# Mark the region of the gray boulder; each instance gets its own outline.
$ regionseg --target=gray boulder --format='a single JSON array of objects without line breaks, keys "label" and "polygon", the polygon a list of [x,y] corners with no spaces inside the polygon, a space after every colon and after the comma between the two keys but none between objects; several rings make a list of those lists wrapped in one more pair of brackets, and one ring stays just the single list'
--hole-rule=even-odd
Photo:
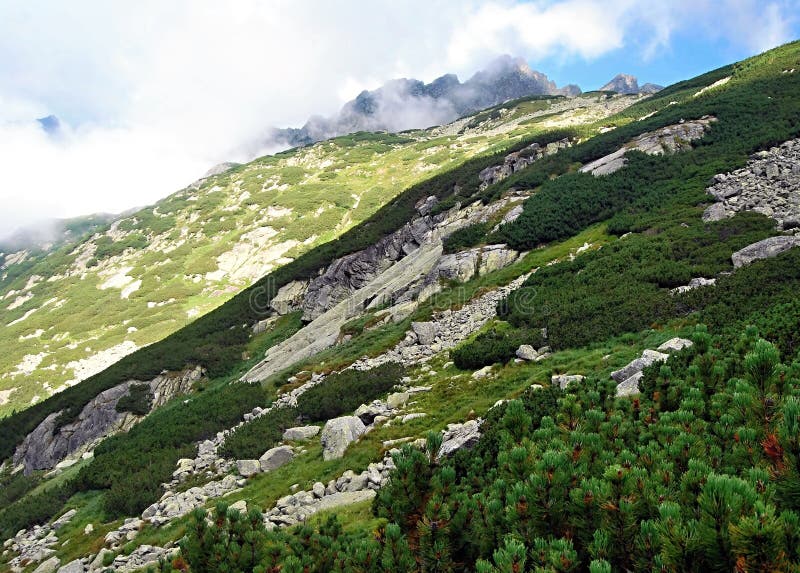
[{"label": "gray boulder", "polygon": [[268,472],[279,468],[292,460],[294,456],[292,448],[284,445],[272,448],[267,451],[259,458],[260,468],[262,472]]},{"label": "gray boulder", "polygon": [[300,427],[295,427],[287,429],[283,434],[282,438],[286,441],[298,441],[307,440],[317,435],[321,428],[317,426],[302,426]]},{"label": "gray boulder", "polygon": [[628,397],[637,395],[640,393],[639,386],[639,382],[644,375],[641,371],[634,374],[617,385],[616,392],[617,397]]},{"label": "gray boulder", "polygon": [[32,573],[54,573],[58,570],[60,563],[60,559],[54,556],[48,559],[40,564]]},{"label": "gray boulder", "polygon": [[354,441],[365,432],[366,428],[361,419],[355,416],[346,416],[329,420],[325,425],[322,431],[321,440],[323,448],[323,460],[338,459],[342,457],[348,445]]},{"label": "gray boulder", "polygon": [[457,451],[464,448],[469,449],[473,447],[477,443],[481,436],[479,420],[471,420],[463,424],[458,424],[450,425],[444,434],[442,444],[437,455],[438,459],[452,456]]},{"label": "gray boulder", "polygon": [[270,306],[278,315],[284,315],[299,310],[302,306],[305,294],[308,288],[308,282],[304,281],[292,281],[279,289],[275,296],[270,302]]},{"label": "gray boulder", "polygon": [[694,343],[690,340],[676,337],[665,342],[656,349],[661,352],[669,353],[681,351],[685,348],[691,347]]},{"label": "gray boulder", "polygon": [[525,344],[520,346],[516,351],[516,356],[521,359],[528,361],[532,361],[536,360],[539,356],[538,352],[530,345]]},{"label": "gray boulder", "polygon": [[261,466],[259,460],[247,459],[243,460],[237,460],[236,464],[238,473],[244,477],[249,477],[261,472]]},{"label": "gray boulder", "polygon": [[621,383],[627,380],[635,374],[640,372],[645,368],[657,362],[664,362],[670,357],[666,354],[648,349],[643,352],[641,357],[634,360],[621,369],[611,373],[611,376],[616,382]]},{"label": "gray boulder", "polygon": [[77,560],[72,561],[66,565],[58,569],[58,573],[84,573],[84,563],[79,559],[75,559]]},{"label": "gray boulder", "polygon": [[734,253],[731,258],[735,268],[739,268],[750,264],[755,261],[775,257],[788,250],[795,247],[800,246],[800,237],[796,236],[774,236],[750,245],[741,250]]},{"label": "gray boulder", "polygon": [[438,325],[434,322],[412,322],[411,327],[412,331],[416,334],[418,341],[420,345],[429,345],[433,343],[438,333]]},{"label": "gray boulder", "polygon": [[578,375],[561,374],[559,375],[553,375],[551,378],[551,385],[557,385],[563,390],[572,384],[581,382],[586,379],[584,375]]},{"label": "gray boulder", "polygon": [[405,405],[409,398],[409,392],[397,392],[399,393],[394,393],[388,396],[386,402],[387,406],[391,409],[396,409],[400,408]]}]

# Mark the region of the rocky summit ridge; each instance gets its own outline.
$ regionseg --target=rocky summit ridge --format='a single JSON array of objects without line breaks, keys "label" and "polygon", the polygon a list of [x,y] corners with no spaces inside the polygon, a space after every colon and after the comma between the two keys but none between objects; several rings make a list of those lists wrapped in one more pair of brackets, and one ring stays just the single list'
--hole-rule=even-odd
[{"label": "rocky summit ridge", "polygon": [[307,145],[317,141],[356,131],[372,131],[385,130],[393,132],[448,123],[459,117],[511,100],[532,95],[574,96],[581,93],[579,86],[570,84],[560,88],[544,74],[531,69],[524,59],[506,55],[498,58],[463,83],[453,74],[446,74],[428,83],[413,79],[395,79],[374,90],[364,90],[354,99],[346,103],[334,117],[312,116],[302,128],[273,129],[269,137],[290,146]]}]

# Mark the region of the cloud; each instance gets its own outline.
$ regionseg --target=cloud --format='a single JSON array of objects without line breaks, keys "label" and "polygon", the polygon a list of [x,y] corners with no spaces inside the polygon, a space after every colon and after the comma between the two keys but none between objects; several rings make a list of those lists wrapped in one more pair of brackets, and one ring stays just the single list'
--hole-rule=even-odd
[{"label": "cloud", "polygon": [[[7,0],[0,4],[0,155],[5,166],[0,194],[0,236],[21,224],[40,218],[119,210],[150,203],[186,185],[218,161],[247,159],[240,154],[269,127],[301,126],[311,114],[331,115],[361,88],[373,88],[393,77],[414,77],[427,81],[447,72],[458,73],[462,81],[500,53],[521,55],[542,71],[573,60],[593,61],[619,49],[638,48],[634,57],[656,57],[679,34],[693,32],[719,38],[753,52],[787,40],[791,34],[797,2],[744,0],[678,0],[656,4],[645,0],[481,1],[418,0],[368,3],[344,0],[310,2],[242,0],[230,4],[206,0],[144,0],[130,4],[99,0]],[[52,114],[60,119],[62,128],[58,138],[46,135],[34,119]],[[427,111],[413,110],[398,116],[398,126],[429,119]]]}]

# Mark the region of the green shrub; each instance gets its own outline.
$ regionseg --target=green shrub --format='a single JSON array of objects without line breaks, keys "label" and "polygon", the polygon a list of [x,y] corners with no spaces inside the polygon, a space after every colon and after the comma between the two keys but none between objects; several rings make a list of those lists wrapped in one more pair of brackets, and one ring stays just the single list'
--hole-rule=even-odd
[{"label": "green shrub", "polygon": [[455,253],[478,245],[485,240],[489,227],[488,223],[477,223],[457,230],[453,233],[443,242],[444,250],[445,254]]},{"label": "green shrub", "polygon": [[396,363],[387,363],[372,369],[363,371],[350,369],[330,375],[320,384],[308,390],[298,398],[298,413],[306,419],[324,421],[353,411],[360,405],[371,401],[401,382],[405,370]]},{"label": "green shrub", "polygon": [[454,349],[451,354],[455,365],[459,368],[472,370],[497,363],[504,363],[515,357],[516,350],[523,344],[529,344],[537,348],[543,346],[544,342],[541,333],[528,330],[519,330],[511,328],[506,325],[500,325],[480,334],[473,340],[462,344]]},{"label": "green shrub", "polygon": [[281,441],[283,432],[288,428],[296,425],[298,411],[294,408],[276,408],[237,428],[225,438],[225,442],[219,450],[220,455],[234,459],[257,459],[267,450],[273,447]]},{"label": "green shrub", "polygon": [[128,393],[119,399],[115,407],[116,411],[121,412],[129,412],[136,415],[145,415],[149,413],[152,402],[153,395],[148,384],[132,384],[129,389]]}]

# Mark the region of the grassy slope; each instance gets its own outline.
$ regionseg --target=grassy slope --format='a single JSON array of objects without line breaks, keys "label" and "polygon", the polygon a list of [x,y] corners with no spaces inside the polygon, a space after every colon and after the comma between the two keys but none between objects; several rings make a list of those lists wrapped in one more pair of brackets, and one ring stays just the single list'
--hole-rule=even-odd
[{"label": "grassy slope", "polygon": [[[158,341],[221,304],[271,270],[318,245],[332,240],[367,218],[408,186],[450,169],[479,154],[490,154],[542,129],[533,113],[564,103],[558,100],[519,101],[511,112],[490,120],[482,119],[452,134],[430,129],[396,134],[353,134],[256,160],[191,186],[82,240],[43,254],[30,253],[24,261],[4,266],[0,275],[0,341],[6,350],[0,358],[0,391],[11,391],[0,403],[0,416],[24,407],[77,380],[93,356],[114,346],[125,352]],[[123,287],[141,282],[137,289],[124,294]],[[105,286],[117,274],[120,286]],[[517,125],[523,119],[529,122],[523,129]],[[260,237],[265,228],[273,229]]]},{"label": "grassy slope", "polygon": [[[515,396],[533,382],[546,383],[553,372],[578,372],[596,375],[600,379],[638,354],[644,348],[651,348],[675,334],[686,334],[693,319],[679,318],[651,329],[601,340],[582,348],[569,348],[555,354],[551,360],[538,364],[508,365],[497,370],[496,377],[477,383],[469,374],[443,368],[443,359],[433,363],[434,375],[419,370],[411,374],[434,386],[432,392],[419,398],[418,408],[431,414],[428,418],[413,421],[406,426],[394,426],[373,432],[349,451],[344,461],[322,464],[320,452],[314,448],[287,467],[284,474],[278,472],[251,482],[241,495],[259,504],[267,505],[286,492],[289,485],[296,482],[305,487],[312,481],[334,475],[345,468],[358,470],[382,450],[381,440],[423,433],[427,429],[437,429],[452,421],[462,421],[474,412],[483,412],[499,398]],[[479,279],[465,286],[468,292],[475,292],[483,286],[505,282],[513,275],[565,254],[565,246],[555,244],[547,249],[534,251],[528,258],[513,269]],[[772,74],[787,61],[797,64],[797,46],[792,46],[763,57],[750,67],[758,76],[765,70]],[[695,201],[684,208],[675,210],[675,203],[658,216],[671,218],[673,226],[698,218],[703,209]],[[586,231],[585,238],[580,235],[572,239],[572,248],[583,243],[584,238],[606,243],[612,240],[598,227]],[[174,529],[141,536],[141,540],[161,540],[180,535],[181,527],[179,523]],[[348,514],[352,519],[369,518],[369,513],[354,511]],[[695,84],[682,89],[690,96],[701,84]],[[381,336],[380,332],[365,332],[364,337]],[[85,503],[86,512],[95,512],[90,503]],[[675,90],[663,96],[674,99]],[[333,352],[346,352],[346,345]],[[580,258],[600,256],[588,253]],[[747,63],[739,69],[748,70]],[[766,138],[765,145],[772,143]]]}]

